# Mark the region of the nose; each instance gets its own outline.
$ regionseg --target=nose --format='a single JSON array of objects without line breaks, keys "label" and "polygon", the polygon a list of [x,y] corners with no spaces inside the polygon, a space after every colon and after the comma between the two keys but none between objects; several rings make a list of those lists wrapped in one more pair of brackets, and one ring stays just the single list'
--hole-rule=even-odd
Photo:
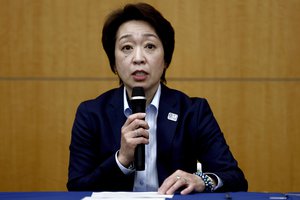
[{"label": "nose", "polygon": [[141,64],[145,64],[145,58],[144,53],[142,49],[142,48],[137,47],[134,52],[133,61],[133,63],[138,65]]}]

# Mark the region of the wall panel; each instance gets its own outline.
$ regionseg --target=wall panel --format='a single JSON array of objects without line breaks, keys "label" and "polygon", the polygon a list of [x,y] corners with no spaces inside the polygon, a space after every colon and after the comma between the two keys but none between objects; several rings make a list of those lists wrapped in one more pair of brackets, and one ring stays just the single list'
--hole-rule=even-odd
[{"label": "wall panel", "polygon": [[[299,132],[300,127],[299,123],[300,109],[296,107],[300,99],[300,94],[298,91],[300,87],[300,82],[262,81],[170,81],[169,86],[182,90],[191,96],[205,97],[209,102],[211,107],[235,157],[244,171],[249,182],[249,187],[250,191],[295,191],[299,190],[300,179],[299,167],[300,159],[297,155],[300,151],[299,143],[300,139]],[[281,184],[284,179],[286,184]]]},{"label": "wall panel", "polygon": [[[300,25],[300,1],[296,0],[230,0],[226,1],[220,0],[148,0],[170,20],[176,31],[176,42],[173,60],[167,73],[168,85],[181,90],[192,96],[199,96],[207,98],[214,112],[232,150],[248,178],[250,191],[300,191],[299,128],[300,109],[298,105],[300,84]],[[71,128],[77,106],[81,101],[92,98],[109,89],[118,86],[118,81],[110,71],[107,58],[101,47],[101,29],[105,16],[113,9],[128,2],[137,1],[113,0],[0,0],[0,138],[0,191],[41,191],[66,190],[68,155]]]},{"label": "wall panel", "polygon": [[[169,1],[152,1],[171,21],[176,31],[176,46],[173,63],[174,67],[169,73],[175,77],[264,77],[299,77],[300,70],[297,64],[300,60],[298,53],[300,49],[300,27],[296,25],[300,20],[299,12],[300,7],[298,1],[269,0],[260,1],[191,1],[184,3],[178,0],[173,2],[171,7]],[[3,45],[0,50],[2,67],[0,73],[12,76],[87,76],[106,77],[111,75],[107,66],[107,60],[101,47],[100,39],[102,22],[109,11],[126,1],[93,0],[84,2],[79,0],[71,1],[48,0],[36,1],[27,0],[19,1],[5,1],[6,3],[1,8],[1,17],[0,22],[2,26],[1,36]],[[187,65],[190,70],[185,70]]]},{"label": "wall panel", "polygon": [[70,133],[76,110],[80,102],[87,99],[94,98],[107,89],[117,85],[117,81],[47,81],[30,81],[26,80],[24,81],[0,81],[0,91],[7,95],[0,97],[1,112],[0,119],[1,134],[0,147],[1,178],[0,191],[65,190],[69,153]]},{"label": "wall panel", "polygon": [[[275,1],[271,0],[261,1],[222,1],[200,1],[192,3],[180,4],[172,7],[174,12],[170,18],[175,24],[177,39],[174,61],[176,67],[172,71],[172,75],[178,77],[275,77],[299,77],[300,73],[299,63],[300,59],[298,55],[300,50],[300,27],[296,25],[300,22],[299,8],[299,1]],[[187,66],[189,70],[185,70]]]}]

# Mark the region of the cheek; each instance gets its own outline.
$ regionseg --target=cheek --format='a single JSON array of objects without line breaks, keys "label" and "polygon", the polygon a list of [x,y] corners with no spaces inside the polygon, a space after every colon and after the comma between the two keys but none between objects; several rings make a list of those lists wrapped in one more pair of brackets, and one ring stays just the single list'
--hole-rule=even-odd
[{"label": "cheek", "polygon": [[120,78],[123,79],[127,79],[128,76],[130,76],[130,71],[128,65],[127,65],[123,62],[119,62],[118,64],[116,61],[116,69]]},{"label": "cheek", "polygon": [[154,57],[154,59],[156,63],[156,65],[161,66],[162,66],[163,69],[165,66],[164,54],[163,51],[159,53]]},{"label": "cheek", "polygon": [[127,62],[125,56],[117,55],[116,53],[115,58],[115,63],[116,67],[115,68],[117,69],[118,73],[124,72],[123,73],[127,70],[124,70],[127,68],[128,64],[126,64]]},{"label": "cheek", "polygon": [[155,66],[155,70],[156,70],[162,73],[163,72],[165,67],[165,63],[164,58],[158,57],[158,58],[153,61],[155,61],[154,66]]},{"label": "cheek", "polygon": [[152,74],[152,78],[156,79],[154,80],[158,80],[160,79],[162,75],[164,70],[164,66],[159,63],[156,63],[156,65],[154,65],[151,71],[152,71],[151,74]]},{"label": "cheek", "polygon": [[130,55],[125,54],[117,52],[115,54],[115,62],[118,63],[123,64],[121,65],[126,65],[130,64]]},{"label": "cheek", "polygon": [[116,65],[119,63],[121,63],[123,59],[122,59],[121,55],[117,52],[115,52],[115,61]]}]

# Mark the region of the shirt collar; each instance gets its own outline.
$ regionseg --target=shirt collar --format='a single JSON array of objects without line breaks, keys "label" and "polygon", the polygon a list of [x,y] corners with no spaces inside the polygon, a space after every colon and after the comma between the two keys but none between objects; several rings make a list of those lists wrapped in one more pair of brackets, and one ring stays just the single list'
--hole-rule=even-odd
[{"label": "shirt collar", "polygon": [[[148,110],[148,107],[154,107],[157,111],[159,107],[159,102],[161,94],[161,86],[159,83],[159,86],[150,104],[147,108]],[[127,118],[131,113],[132,115],[132,111],[129,106],[127,99],[126,87],[124,86],[123,94],[124,110],[124,114]]]}]

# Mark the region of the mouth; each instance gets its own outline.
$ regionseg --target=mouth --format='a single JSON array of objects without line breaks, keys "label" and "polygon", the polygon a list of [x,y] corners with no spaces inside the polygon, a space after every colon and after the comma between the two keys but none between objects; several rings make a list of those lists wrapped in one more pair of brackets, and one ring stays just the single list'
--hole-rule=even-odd
[{"label": "mouth", "polygon": [[148,73],[142,70],[136,70],[136,71],[132,73],[133,79],[136,81],[142,81],[146,79],[148,74]]}]

